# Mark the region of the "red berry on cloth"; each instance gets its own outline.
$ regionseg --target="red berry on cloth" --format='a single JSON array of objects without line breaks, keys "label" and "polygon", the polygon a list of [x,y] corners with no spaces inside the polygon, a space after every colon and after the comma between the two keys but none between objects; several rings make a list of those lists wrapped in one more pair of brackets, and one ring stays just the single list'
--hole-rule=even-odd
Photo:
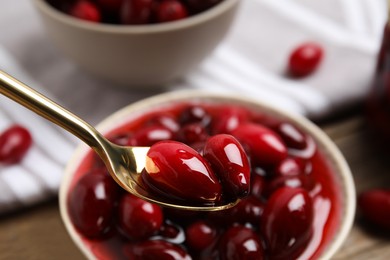
[{"label": "red berry on cloth", "polygon": [[32,141],[32,137],[27,129],[19,125],[15,125],[10,127],[0,135],[0,163],[11,164],[16,163],[22,160],[22,159],[29,149],[31,145]]},{"label": "red berry on cloth", "polygon": [[291,76],[296,77],[303,77],[308,75],[315,71],[322,59],[323,55],[323,49],[319,44],[308,42],[310,43],[305,43],[298,46],[291,54],[289,58],[288,69]]}]

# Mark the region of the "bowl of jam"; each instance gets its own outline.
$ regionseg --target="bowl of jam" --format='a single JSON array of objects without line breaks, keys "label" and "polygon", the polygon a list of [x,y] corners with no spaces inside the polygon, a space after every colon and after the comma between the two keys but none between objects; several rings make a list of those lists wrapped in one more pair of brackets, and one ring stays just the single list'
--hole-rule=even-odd
[{"label": "bowl of jam", "polygon": [[[72,239],[88,259],[319,259],[330,259],[345,240],[352,225],[355,211],[355,189],[350,170],[341,153],[328,137],[317,127],[307,119],[247,98],[194,91],[183,91],[163,94],[131,104],[104,120],[97,128],[114,143],[121,145],[152,146],[151,150],[163,153],[166,160],[159,168],[174,173],[165,178],[143,179],[143,185],[163,187],[159,192],[161,196],[170,196],[174,199],[194,200],[207,197],[208,191],[221,197],[237,196],[242,198],[234,207],[222,211],[202,212],[165,208],[143,200],[125,192],[112,180],[100,159],[86,145],[80,145],[67,166],[60,191],[60,207],[62,219]],[[218,185],[211,187],[206,180],[202,188],[202,173],[191,177],[176,177],[182,173],[187,173],[189,165],[191,171],[204,172],[205,167],[212,173]],[[177,145],[185,155],[172,156],[171,152]],[[249,175],[235,174],[248,170]]]}]

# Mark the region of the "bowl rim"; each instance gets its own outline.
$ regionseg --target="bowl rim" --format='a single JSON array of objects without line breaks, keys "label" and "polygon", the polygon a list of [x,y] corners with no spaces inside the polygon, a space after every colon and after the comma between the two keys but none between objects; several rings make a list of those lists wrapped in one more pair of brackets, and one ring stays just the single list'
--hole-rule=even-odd
[{"label": "bowl rim", "polygon": [[[352,227],[354,219],[356,207],[356,193],[354,181],[349,167],[341,152],[329,137],[316,125],[306,118],[298,114],[294,114],[270,104],[255,100],[253,98],[235,95],[228,93],[221,94],[209,91],[197,90],[179,90],[153,96],[128,105],[107,117],[96,126],[97,130],[103,133],[107,132],[119,126],[121,121],[125,118],[135,118],[143,113],[142,111],[147,111],[163,105],[169,105],[173,102],[191,101],[230,102],[256,108],[268,114],[283,118],[289,120],[300,127],[300,129],[312,136],[321,150],[332,165],[334,170],[340,181],[341,193],[345,197],[345,201],[341,201],[344,212],[341,215],[341,220],[340,227],[320,257],[322,259],[330,259],[341,246],[347,237]],[[60,187],[59,198],[60,213],[64,224],[73,241],[88,259],[97,259],[83,243],[81,237],[72,224],[68,215],[67,202],[68,190],[71,184],[72,178],[76,170],[89,148],[83,143],[78,146],[66,167]]]},{"label": "bowl rim", "polygon": [[51,18],[69,26],[81,29],[104,33],[119,34],[141,34],[160,33],[186,29],[187,28],[196,26],[218,17],[229,10],[235,7],[242,0],[224,0],[213,7],[196,15],[190,16],[184,19],[170,22],[142,25],[122,25],[103,23],[95,23],[75,18],[58,10],[50,5],[46,0],[33,0],[33,2],[40,11]]}]

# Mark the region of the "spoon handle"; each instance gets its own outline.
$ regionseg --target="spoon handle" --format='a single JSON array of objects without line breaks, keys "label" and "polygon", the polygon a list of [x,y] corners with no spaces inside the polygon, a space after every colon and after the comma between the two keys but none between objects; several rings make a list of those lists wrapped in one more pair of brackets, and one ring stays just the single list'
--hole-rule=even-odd
[{"label": "spoon handle", "polygon": [[30,110],[63,128],[76,136],[92,148],[101,155],[101,147],[105,145],[107,141],[97,130],[80,118],[53,101],[16,79],[4,72],[0,70],[0,93],[20,104],[24,106]]}]

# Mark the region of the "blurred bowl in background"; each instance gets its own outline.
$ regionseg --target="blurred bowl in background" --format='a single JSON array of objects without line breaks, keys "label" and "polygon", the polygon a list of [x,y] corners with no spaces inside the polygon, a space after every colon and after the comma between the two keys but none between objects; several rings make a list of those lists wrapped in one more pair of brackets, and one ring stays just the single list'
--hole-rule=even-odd
[{"label": "blurred bowl in background", "polygon": [[41,17],[47,32],[55,45],[68,57],[85,70],[102,78],[131,87],[137,87],[146,86],[151,87],[160,86],[184,75],[199,64],[203,59],[209,55],[225,36],[232,23],[240,0],[225,0],[208,10],[181,20],[165,23],[141,25],[122,25],[94,23],[75,18],[54,8],[44,0],[33,0],[35,5]]}]

